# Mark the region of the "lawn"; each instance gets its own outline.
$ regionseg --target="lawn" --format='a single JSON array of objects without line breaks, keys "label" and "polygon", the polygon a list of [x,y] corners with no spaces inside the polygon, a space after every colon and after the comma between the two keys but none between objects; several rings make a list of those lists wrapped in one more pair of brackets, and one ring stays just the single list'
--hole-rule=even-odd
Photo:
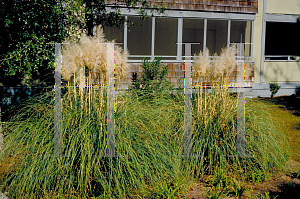
[{"label": "lawn", "polygon": [[260,101],[265,104],[269,107],[267,111],[271,113],[276,120],[276,125],[282,132],[288,136],[290,146],[293,152],[292,159],[300,162],[300,144],[299,146],[300,140],[300,98],[295,96],[283,96],[281,97],[275,97],[274,99],[266,98],[261,99]]}]

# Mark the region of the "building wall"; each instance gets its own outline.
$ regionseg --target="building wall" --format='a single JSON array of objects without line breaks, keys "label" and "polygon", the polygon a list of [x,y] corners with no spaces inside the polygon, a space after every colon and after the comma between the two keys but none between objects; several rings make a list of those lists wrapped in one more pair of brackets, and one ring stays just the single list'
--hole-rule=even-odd
[{"label": "building wall", "polygon": [[[282,95],[287,94],[285,90],[289,92],[288,94],[295,91],[295,85],[300,83],[300,76],[299,61],[290,59],[285,61],[269,61],[274,59],[265,56],[265,41],[266,37],[265,32],[267,29],[269,22],[291,22],[291,20],[295,23],[296,17],[300,16],[300,4],[299,0],[288,0],[284,1],[276,0],[257,0],[254,8],[258,9],[252,14],[256,13],[253,19],[254,21],[247,19],[246,30],[252,29],[250,25],[253,23],[253,30],[252,30],[253,36],[252,40],[253,46],[252,50],[253,54],[253,61],[255,62],[254,73],[254,77],[256,85],[252,88],[254,98],[256,96],[258,91],[260,96],[264,96],[263,92],[268,95],[269,86],[268,83],[273,82],[284,84],[280,92]],[[210,20],[231,20],[231,36],[234,36],[238,31],[238,27],[234,26],[234,21],[237,20],[243,20],[242,13],[234,13],[238,15],[236,19],[231,18],[228,14],[233,11],[214,12],[217,10],[211,10],[203,9],[210,12],[201,12],[201,9],[196,12],[197,8],[190,12],[186,5],[182,5],[180,8],[172,5],[174,7],[169,7],[166,12],[170,14],[168,17],[183,18],[183,35],[185,35],[185,29],[187,18],[191,18],[199,20],[207,19],[207,31],[206,46],[212,49],[219,48],[215,45],[220,45],[220,41],[217,40],[222,37],[210,38],[213,30],[209,26]],[[277,45],[273,48],[270,44],[268,47],[276,51],[274,54],[270,53],[266,55],[279,55],[282,51],[278,51],[275,49],[285,49],[287,48],[282,48]],[[251,42],[249,31],[247,30],[242,42]],[[178,4],[190,4],[183,1],[178,1]],[[220,32],[221,26],[218,25],[219,29],[214,29],[215,32]],[[234,41],[230,37],[230,42],[238,43],[240,41]],[[246,57],[250,52],[250,48],[246,50]],[[295,59],[300,59],[298,54],[288,54],[291,55],[298,55]],[[197,51],[203,49],[199,45]],[[196,30],[202,33],[202,29],[198,29]],[[216,41],[214,45],[211,45],[212,41]],[[285,55],[291,52],[284,51]],[[172,70],[169,75],[174,75]],[[285,42],[288,43],[293,43],[292,45],[296,45],[293,42]],[[269,38],[269,42],[274,40]],[[199,1],[194,1],[192,2],[196,3]],[[266,4],[266,8],[264,8],[265,2]],[[226,36],[225,32],[222,36]],[[186,42],[192,42],[190,41],[186,41],[182,38]],[[127,13],[128,16],[132,15]],[[284,36],[286,38],[290,38],[285,36]]]},{"label": "building wall", "polygon": [[[220,12],[224,12],[231,13],[229,12],[246,13],[256,13],[257,11],[257,4],[258,0],[235,0],[231,1],[225,0],[163,0],[165,1],[159,0],[148,0],[148,3],[151,3],[152,6],[159,6],[158,2],[163,4],[164,5],[166,9],[181,10],[192,10],[203,11]],[[116,4],[119,6],[123,7],[127,7],[127,6],[123,1],[111,0],[106,0],[106,2],[113,6]]]},{"label": "building wall", "polygon": [[255,83],[260,83],[260,75],[261,57],[262,37],[263,15],[263,0],[259,0],[258,3],[258,13],[256,14],[256,18],[254,21],[254,25],[253,44],[253,60],[255,63],[254,73]]},{"label": "building wall", "polygon": [[300,82],[300,62],[296,61],[290,62],[281,62],[278,61],[274,62],[265,62],[264,65],[264,83],[277,82]]},{"label": "building wall", "polygon": [[[288,14],[295,15],[293,14],[299,15],[300,13],[300,1],[298,0],[267,0],[267,7],[266,12],[272,14]],[[260,0],[258,1],[262,1],[264,0]]]},{"label": "building wall", "polygon": [[[300,64],[299,60],[297,61],[273,61],[275,62],[268,61],[264,61],[264,81],[262,81],[266,83],[271,82],[300,82]],[[284,1],[280,0],[267,0],[266,13],[267,14],[271,14],[294,15],[300,15],[300,1],[298,0],[288,0]],[[263,2],[263,0],[260,1]]]},{"label": "building wall", "polygon": [[[254,22],[253,51],[253,61],[255,61],[255,83],[261,83],[266,83],[272,81],[286,82],[293,81],[300,81],[299,75],[296,79],[296,76],[300,74],[298,72],[299,61],[285,61],[281,62],[275,61],[277,62],[264,61],[263,64],[264,69],[263,70],[264,74],[263,75],[263,82],[261,82],[260,75],[261,77],[261,65],[262,51],[264,47],[263,38],[263,20],[264,4],[264,0],[258,0],[258,13],[256,14],[256,18]],[[273,14],[296,15],[300,14],[300,0],[290,0],[286,1],[278,0],[266,0],[266,14]],[[282,77],[277,76],[280,73]]]}]

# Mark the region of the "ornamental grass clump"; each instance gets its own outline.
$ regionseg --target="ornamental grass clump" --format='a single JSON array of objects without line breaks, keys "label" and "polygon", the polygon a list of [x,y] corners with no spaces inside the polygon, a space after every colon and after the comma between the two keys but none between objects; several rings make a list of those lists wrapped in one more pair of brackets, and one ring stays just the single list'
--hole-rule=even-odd
[{"label": "ornamental grass clump", "polygon": [[[85,85],[86,83],[90,84],[103,85],[104,83],[107,70],[107,47],[106,43],[108,43],[104,36],[103,30],[100,25],[97,27],[96,36],[92,37],[86,35],[82,35],[79,42],[71,42],[70,45],[64,45],[63,53],[62,76],[64,80],[68,81],[68,85],[72,84],[75,85]],[[119,46],[115,45],[114,54],[108,56],[114,56],[115,72],[115,77],[117,81],[125,77],[127,73],[129,68],[129,64],[127,62],[128,53],[127,50],[122,50]],[[84,79],[87,74],[86,80]]]},{"label": "ornamental grass clump", "polygon": [[[146,96],[140,96],[136,98],[126,94],[116,94],[118,100],[115,101],[115,147],[117,157],[105,157],[107,144],[107,96],[106,88],[87,88],[79,92],[74,89],[62,89],[62,153],[65,157],[54,157],[54,98],[55,94],[53,90],[45,95],[33,97],[7,122],[3,129],[4,139],[3,158],[0,162],[0,166],[5,165],[4,170],[0,170],[1,191],[8,192],[8,198],[33,198],[74,197],[89,198],[93,196],[103,198],[132,198],[138,195],[151,196],[155,185],[163,180],[170,182],[174,181],[174,188],[179,193],[183,186],[182,181],[187,175],[187,171],[181,170],[182,161],[174,156],[178,153],[177,142],[183,136],[181,127],[183,118],[182,106],[177,104],[168,96],[156,96],[151,98],[151,104]],[[85,80],[88,84],[96,83],[105,83],[106,67],[106,58],[105,49],[94,43],[100,41],[105,41],[98,30],[97,39],[83,36],[80,43],[73,43],[65,47],[63,54],[63,78],[69,81],[68,85],[76,85]],[[115,61],[116,65],[115,76],[120,79],[126,75],[127,64],[124,58],[127,52],[119,53],[121,49],[116,46],[115,53]],[[83,67],[87,67],[87,75],[81,71]],[[92,52],[96,56],[90,56]],[[89,50],[88,45],[92,45]]]},{"label": "ornamental grass clump", "polygon": [[8,192],[8,198],[18,198],[71,197],[89,198],[93,196],[103,198],[132,198],[138,195],[151,195],[156,184],[163,181],[174,182],[174,189],[178,190],[178,195],[183,185],[182,179],[188,176],[187,171],[181,169],[182,165],[181,159],[174,156],[178,154],[178,144],[182,144],[183,136],[181,125],[183,120],[183,110],[181,105],[177,104],[169,97],[160,97],[152,98],[150,104],[147,97],[132,98],[129,94],[120,95],[116,104],[115,123],[115,131],[116,157],[104,157],[106,153],[106,96],[104,96],[104,104],[101,109],[97,97],[92,102],[90,116],[82,111],[79,100],[70,107],[67,94],[63,95],[62,122],[62,153],[66,157],[53,157],[54,149],[54,90],[46,96],[39,96],[31,100],[15,117],[11,118],[3,130],[4,136],[4,155],[0,163],[2,165],[9,160],[7,165],[1,173],[1,191]]},{"label": "ornamental grass clump", "polygon": [[237,98],[229,93],[228,83],[232,72],[236,66],[235,47],[231,46],[228,50],[222,50],[222,54],[211,63],[209,59],[209,55],[208,50],[200,53],[193,66],[193,79],[195,78],[200,85],[193,97],[193,154],[199,158],[192,158],[188,163],[188,168],[192,170],[196,177],[200,177],[206,174],[211,175],[221,170],[226,172],[233,171],[238,174],[247,179],[247,176],[255,175],[262,172],[265,174],[274,171],[274,168],[282,168],[289,156],[289,147],[284,136],[275,126],[271,117],[265,113],[263,107],[257,107],[246,104],[245,115],[245,147],[246,155],[251,157],[236,157],[237,153],[236,143],[237,127]]},{"label": "ornamental grass clump", "polygon": [[[90,112],[91,107],[91,103],[93,100],[93,96],[97,95],[100,100],[101,106],[102,108],[103,102],[104,88],[106,80],[107,64],[107,58],[114,58],[114,66],[108,66],[110,67],[114,67],[114,77],[117,82],[117,90],[119,85],[120,80],[126,76],[129,68],[127,61],[128,54],[127,50],[123,50],[118,46],[114,44],[114,53],[107,56],[107,43],[110,43],[105,38],[101,25],[99,25],[96,30],[96,36],[92,37],[85,35],[80,36],[79,42],[69,41],[67,38],[66,42],[70,42],[70,45],[64,45],[63,52],[62,77],[66,82],[67,80],[69,101],[72,108],[72,102],[77,99],[77,92],[80,95],[81,107],[88,106],[85,110]],[[73,91],[71,94],[71,86],[73,86]],[[79,87],[79,92],[77,91],[77,87]],[[97,87],[91,87],[93,86],[99,86]]]},{"label": "ornamental grass clump", "polygon": [[[166,92],[146,93],[142,94],[133,92],[116,93],[114,116],[115,128],[115,151],[116,157],[106,157],[107,139],[106,119],[107,113],[107,93],[105,88],[87,88],[76,95],[76,89],[62,90],[62,153],[65,157],[53,157],[54,151],[54,91],[35,97],[30,98],[26,103],[3,127],[3,155],[0,161],[0,191],[7,192],[8,198],[52,198],[56,197],[69,198],[150,198],[154,196],[164,198],[180,197],[189,177],[200,177],[205,174],[226,173],[232,171],[247,179],[254,179],[284,165],[288,157],[289,147],[283,134],[273,125],[274,119],[264,112],[266,108],[253,103],[246,103],[245,119],[246,155],[254,155],[250,157],[240,158],[236,157],[236,119],[237,115],[236,98],[229,94],[228,88],[213,87],[209,90],[201,87],[193,96],[193,155],[198,157],[182,158],[184,150],[184,100],[186,96],[182,93],[170,94]],[[62,76],[72,84],[77,84],[85,80],[88,84],[105,82],[105,50],[101,51],[100,47],[91,42],[92,38],[82,38],[88,43],[79,43],[69,46],[65,52],[65,57],[70,63],[63,61],[63,68],[68,69]],[[216,83],[225,82],[230,73],[235,58],[231,56],[235,50],[222,52],[226,53],[217,61],[223,66],[213,65],[215,69],[224,70],[215,77],[210,66],[208,49],[201,55],[203,59],[196,60],[193,66],[193,77],[205,85],[209,85],[210,81]],[[115,53],[116,69],[116,77],[121,78],[126,71],[126,63],[117,49]],[[93,57],[84,55],[91,49],[82,47],[86,44],[93,45],[92,49],[100,51]],[[87,75],[82,70],[86,63]],[[98,39],[104,39],[98,30]],[[223,78],[215,79],[223,73]]]}]

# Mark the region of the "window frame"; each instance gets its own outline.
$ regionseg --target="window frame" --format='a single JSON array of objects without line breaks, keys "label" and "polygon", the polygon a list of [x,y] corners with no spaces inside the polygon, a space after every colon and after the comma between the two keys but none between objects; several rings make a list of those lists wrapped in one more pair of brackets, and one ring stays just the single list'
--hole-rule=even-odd
[{"label": "window frame", "polygon": [[[137,63],[143,61],[138,59],[136,60],[130,60],[130,58],[138,58],[147,57],[152,61],[156,57],[164,57],[162,58],[169,57],[176,58],[176,60],[162,60],[162,62],[169,63],[178,63],[183,61],[182,50],[182,45],[177,45],[177,56],[154,56],[155,34],[155,21],[157,17],[166,17],[176,18],[178,23],[177,28],[178,26],[177,35],[177,43],[182,43],[183,29],[183,19],[204,19],[203,51],[207,45],[206,39],[207,41],[207,20],[223,20],[227,21],[227,47],[229,47],[230,43],[231,20],[238,21],[251,21],[251,44],[253,43],[254,27],[254,21],[256,17],[254,14],[248,14],[226,13],[214,13],[206,12],[184,11],[178,11],[166,10],[164,14],[152,13],[149,11],[147,11],[147,16],[152,18],[152,28],[151,51],[151,55],[144,56],[142,55],[129,55],[128,63]],[[121,8],[121,13],[126,19],[130,16],[139,16],[138,12],[132,9],[125,8]],[[124,49],[127,49],[127,42],[128,44],[127,35],[127,21],[124,24]],[[250,58],[254,57],[253,56],[253,45],[251,45],[250,52]],[[108,6],[107,13],[114,10]],[[191,57],[194,58],[194,56]]]},{"label": "window frame", "polygon": [[[267,34],[265,31],[265,40],[263,41],[264,49],[264,59],[263,57],[264,62],[300,62],[300,55],[266,55],[266,38]],[[266,26],[268,22],[279,23],[297,23],[297,19],[298,19],[296,15],[295,16],[285,15],[270,14],[266,14]],[[272,59],[274,58],[284,58],[282,59]],[[299,17],[300,19],[300,16]]]}]

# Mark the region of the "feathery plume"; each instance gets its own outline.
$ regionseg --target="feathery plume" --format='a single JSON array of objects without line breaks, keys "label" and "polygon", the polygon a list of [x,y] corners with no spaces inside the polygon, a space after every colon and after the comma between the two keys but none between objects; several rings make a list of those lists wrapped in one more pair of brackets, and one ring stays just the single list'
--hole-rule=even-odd
[{"label": "feathery plume", "polygon": [[[92,73],[98,73],[102,74],[101,76],[105,76],[107,69],[107,45],[104,43],[108,42],[105,38],[101,25],[99,25],[96,30],[96,36],[92,37],[85,35],[80,35],[80,42],[71,42],[70,45],[64,46],[63,55],[63,67],[62,72],[64,80],[70,80],[72,74],[78,77],[78,70],[82,67],[86,66]],[[128,55],[128,51],[123,51],[119,46],[115,45],[115,53],[109,56],[114,56],[115,62],[115,77],[118,79],[125,77],[127,72],[129,68],[129,64],[127,62]],[[95,78],[100,76],[93,75]]]},{"label": "feathery plume", "polygon": [[196,57],[193,65],[193,69],[192,73],[193,79],[199,80],[200,78],[203,82],[206,75],[207,76],[209,72],[210,64],[209,51],[206,47],[206,50],[203,52],[200,51],[198,55],[196,53],[195,55]]}]

